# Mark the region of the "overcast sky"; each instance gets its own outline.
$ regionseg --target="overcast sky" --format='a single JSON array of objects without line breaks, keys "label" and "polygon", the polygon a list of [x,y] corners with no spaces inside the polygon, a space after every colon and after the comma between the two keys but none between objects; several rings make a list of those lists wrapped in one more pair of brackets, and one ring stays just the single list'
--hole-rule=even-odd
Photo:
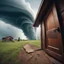
[{"label": "overcast sky", "polygon": [[32,10],[33,9],[35,13],[35,16],[39,8],[40,4],[42,0],[26,0],[26,2],[29,2],[31,6]]},{"label": "overcast sky", "polygon": [[[15,38],[21,37],[19,38],[23,39],[27,39],[22,30],[11,25],[4,22],[5,21],[0,20],[0,40],[2,37],[9,36],[13,36]],[[38,10],[41,2],[41,0],[25,0],[25,3],[27,3],[31,6],[30,7],[34,12],[34,16],[36,16]],[[40,31],[39,33],[40,29],[41,28],[37,28],[37,34],[40,34]],[[38,37],[40,36],[38,35],[37,35]]]}]

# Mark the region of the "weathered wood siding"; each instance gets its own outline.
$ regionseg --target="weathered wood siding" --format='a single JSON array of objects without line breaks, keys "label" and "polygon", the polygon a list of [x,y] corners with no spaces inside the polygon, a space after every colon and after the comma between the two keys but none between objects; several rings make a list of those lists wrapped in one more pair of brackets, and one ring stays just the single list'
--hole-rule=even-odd
[{"label": "weathered wood siding", "polygon": [[[41,28],[42,32],[41,30],[42,36],[41,35],[42,39],[42,46],[46,51],[46,52],[57,59],[61,61],[63,61],[63,56],[62,58],[63,53],[63,49],[62,38],[61,30],[60,27],[61,29],[60,25],[59,20],[57,13],[57,11],[55,5],[53,5],[51,11],[44,22],[42,22],[42,27],[41,25],[42,30]],[[44,25],[43,26],[43,24],[44,24]],[[43,29],[43,27],[44,27],[44,28]],[[45,42],[45,43],[44,44],[44,42]]]}]

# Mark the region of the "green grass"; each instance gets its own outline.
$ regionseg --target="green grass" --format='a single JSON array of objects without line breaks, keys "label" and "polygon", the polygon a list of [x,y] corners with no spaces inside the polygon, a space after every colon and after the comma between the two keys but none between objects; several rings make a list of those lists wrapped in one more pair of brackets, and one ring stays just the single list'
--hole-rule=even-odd
[{"label": "green grass", "polygon": [[20,52],[24,45],[28,43],[29,44],[30,44],[40,47],[40,41],[38,40],[30,40],[28,41],[21,41],[17,42],[19,41],[9,42],[1,42],[0,40],[0,64],[20,64],[20,62],[17,57],[18,57],[19,52]]}]

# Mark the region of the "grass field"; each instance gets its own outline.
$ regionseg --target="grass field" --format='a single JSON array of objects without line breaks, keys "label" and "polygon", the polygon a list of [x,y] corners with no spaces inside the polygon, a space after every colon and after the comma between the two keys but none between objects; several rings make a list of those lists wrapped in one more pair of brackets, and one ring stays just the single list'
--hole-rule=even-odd
[{"label": "grass field", "polygon": [[17,42],[19,41],[9,42],[1,42],[0,40],[0,64],[20,64],[20,62],[18,58],[18,55],[21,50],[25,44],[29,43],[30,44],[40,47],[40,41],[38,40],[30,40],[28,41],[21,41]]}]

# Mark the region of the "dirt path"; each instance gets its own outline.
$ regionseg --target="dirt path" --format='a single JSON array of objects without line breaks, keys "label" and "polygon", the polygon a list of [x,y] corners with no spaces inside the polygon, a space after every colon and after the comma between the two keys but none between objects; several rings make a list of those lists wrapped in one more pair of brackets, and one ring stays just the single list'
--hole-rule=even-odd
[{"label": "dirt path", "polygon": [[[19,59],[21,62],[21,64],[53,64],[49,58],[48,57],[43,50],[34,51],[33,53],[27,53],[24,48],[23,48],[19,55]],[[32,47],[33,49],[35,48],[33,47]]]}]

